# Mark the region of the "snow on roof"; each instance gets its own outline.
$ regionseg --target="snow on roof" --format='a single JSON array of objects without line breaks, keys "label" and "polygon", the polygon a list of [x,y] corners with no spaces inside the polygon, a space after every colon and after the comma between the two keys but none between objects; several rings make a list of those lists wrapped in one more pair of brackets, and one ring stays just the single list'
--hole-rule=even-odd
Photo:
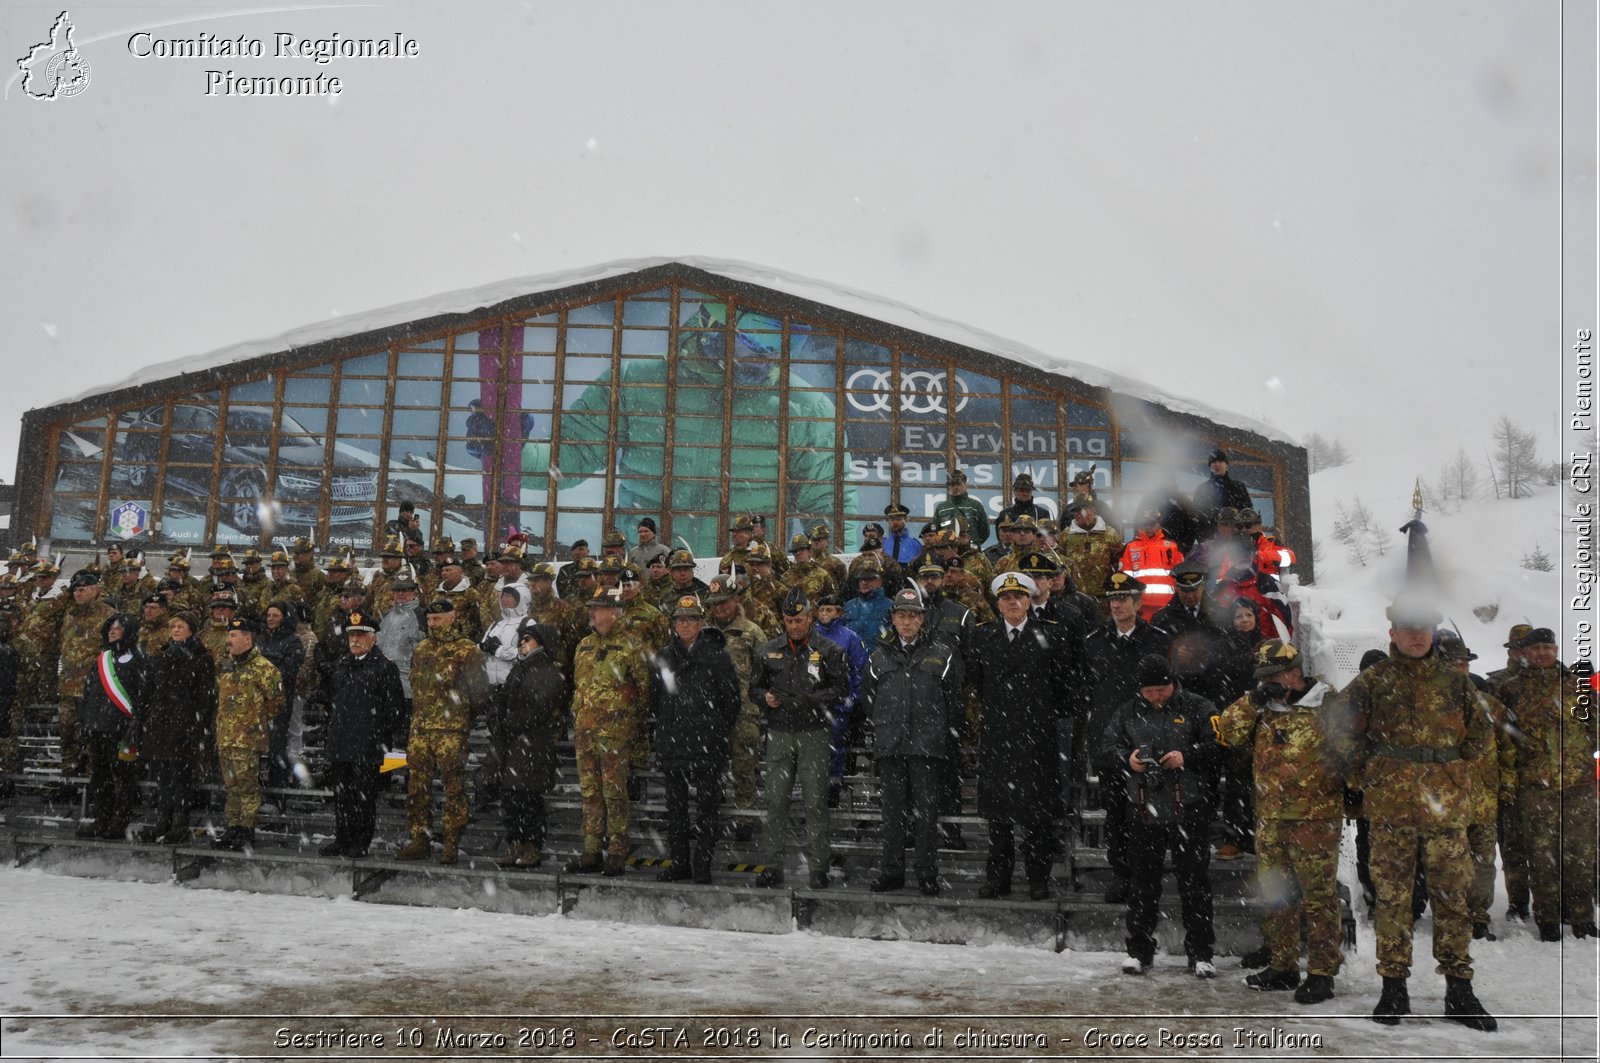
[{"label": "snow on roof", "polygon": [[1180,413],[1191,415],[1293,445],[1299,443],[1279,429],[1259,421],[1167,393],[1150,384],[1036,348],[878,296],[754,264],[707,257],[683,256],[664,258],[623,259],[579,269],[499,281],[318,322],[273,337],[236,344],[204,354],[149,365],[121,381],[94,387],[62,400],[62,404],[82,401],[100,394],[156,382],[176,375],[215,369],[232,363],[441,315],[467,313],[550,290],[621,277],[649,268],[680,264],[743,283],[763,287],[986,352],[1023,365],[1066,376]]}]

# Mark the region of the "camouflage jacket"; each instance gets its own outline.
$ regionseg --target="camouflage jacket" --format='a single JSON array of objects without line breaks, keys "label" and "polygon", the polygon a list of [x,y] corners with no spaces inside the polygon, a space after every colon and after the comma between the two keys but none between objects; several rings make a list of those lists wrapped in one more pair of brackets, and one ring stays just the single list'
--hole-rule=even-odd
[{"label": "camouflage jacket", "polygon": [[1105,580],[1114,569],[1123,552],[1123,544],[1120,534],[1098,519],[1095,529],[1085,532],[1072,525],[1061,538],[1069,577],[1079,589],[1096,598],[1103,597]]},{"label": "camouflage jacket", "polygon": [[411,731],[438,731],[464,733],[470,731],[474,713],[488,702],[490,695],[482,655],[475,642],[460,633],[459,624],[439,629],[431,629],[417,646],[412,657],[410,675],[413,699]]},{"label": "camouflage jacket", "polygon": [[269,750],[271,725],[284,707],[284,695],[280,671],[258,651],[253,648],[240,657],[225,654],[218,668],[216,680],[218,696],[215,724],[216,744],[219,749],[239,749],[265,753]]},{"label": "camouflage jacket", "polygon": [[241,576],[236,588],[240,601],[242,614],[259,620],[264,616],[266,608],[274,599],[275,586],[269,577],[262,575],[252,578],[248,575]]},{"label": "camouflage jacket", "polygon": [[586,629],[586,621],[571,604],[551,594],[543,599],[529,598],[528,617],[540,623],[554,626],[560,634],[561,644],[559,651],[553,658],[565,677],[570,681],[572,656],[577,642]]},{"label": "camouflage jacket", "polygon": [[1477,707],[1476,689],[1469,678],[1452,670],[1432,652],[1422,658],[1407,658],[1391,647],[1390,657],[1357,676],[1345,691],[1354,738],[1353,785],[1364,791],[1363,810],[1370,821],[1394,826],[1427,829],[1467,827],[1471,800],[1476,783],[1472,760],[1483,755],[1493,741],[1491,725]]},{"label": "camouflage jacket", "polygon": [[731,548],[719,561],[719,572],[732,572],[736,567],[740,574],[747,574],[750,551],[748,548]]},{"label": "camouflage jacket", "polygon": [[367,608],[373,613],[380,616],[388,613],[393,606],[393,585],[399,579],[403,569],[392,572],[381,570],[373,574],[367,586]]},{"label": "camouflage jacket", "polygon": [[[874,560],[881,572],[885,596],[891,596],[905,585],[904,571],[901,565],[893,559],[881,554]],[[851,595],[856,594],[860,572],[867,567],[867,559],[865,555],[858,555],[848,565],[846,587]]]},{"label": "camouflage jacket", "polygon": [[227,633],[227,626],[209,622],[198,634],[200,641],[212,658],[214,663],[220,667],[229,655],[226,639]]},{"label": "camouflage jacket", "polygon": [[325,583],[324,573],[313,564],[302,565],[296,562],[291,565],[290,580],[299,587],[303,601],[315,603],[320,597]]},{"label": "camouflage jacket", "polygon": [[760,628],[745,616],[742,605],[733,618],[724,624],[710,619],[709,624],[722,632],[725,642],[725,647],[733,663],[738,679],[741,696],[741,714],[759,719],[762,715],[758,706],[749,697],[749,682],[754,662],[769,638]]},{"label": "camouflage jacket", "polygon": [[1507,724],[1509,713],[1505,705],[1486,689],[1486,683],[1477,690],[1478,710],[1490,719],[1493,740],[1484,753],[1473,761],[1476,782],[1469,821],[1475,825],[1497,824],[1500,800],[1514,798],[1516,787],[1515,742]]},{"label": "camouflage jacket", "polygon": [[139,647],[149,660],[154,660],[163,648],[171,641],[170,624],[171,617],[168,615],[155,622],[141,621],[138,639]]},{"label": "camouflage jacket", "polygon": [[66,605],[72,603],[70,598],[39,598],[30,596],[21,601],[23,617],[15,645],[25,667],[30,664],[54,674],[59,656],[60,621]]},{"label": "camouflage jacket", "polygon": [[455,627],[462,636],[468,639],[475,645],[482,637],[486,629],[483,625],[480,607],[480,600],[469,582],[464,579],[454,587],[440,587],[429,597],[441,597],[450,599],[455,607]]},{"label": "camouflage jacket", "polygon": [[1307,820],[1338,819],[1342,815],[1345,759],[1349,756],[1349,730],[1338,717],[1341,707],[1336,693],[1320,679],[1308,676],[1311,686],[1293,706],[1275,702],[1259,706],[1248,693],[1228,706],[1214,722],[1221,742],[1231,748],[1252,749],[1256,817],[1263,820]]},{"label": "camouflage jacket", "polygon": [[1593,784],[1595,771],[1593,755],[1596,747],[1595,695],[1559,663],[1548,669],[1523,668],[1499,685],[1499,695],[1515,719],[1514,769],[1518,788],[1563,788]]},{"label": "camouflage jacket", "polygon": [[107,619],[116,614],[114,608],[104,601],[97,599],[87,606],[78,606],[75,602],[63,610],[60,617],[59,646],[60,673],[57,692],[60,697],[77,699],[83,693],[85,681],[92,671],[103,647],[101,629]]},{"label": "camouflage jacket", "polygon": [[632,739],[650,690],[650,668],[648,653],[638,640],[624,632],[619,623],[608,635],[592,632],[579,643],[575,651],[573,711],[577,728],[599,737],[620,741]]},{"label": "camouflage jacket", "polygon": [[831,553],[818,554],[814,551],[812,561],[827,572],[832,579],[837,592],[844,596],[853,595],[854,587],[849,584],[847,567],[840,557]]},{"label": "camouflage jacket", "polygon": [[980,584],[975,576],[963,568],[951,568],[947,573],[943,592],[946,597],[958,602],[972,612],[975,623],[983,623],[993,619],[995,614],[987,596],[987,587]]},{"label": "camouflage jacket", "polygon": [[660,651],[671,634],[670,629],[669,614],[649,603],[642,595],[626,603],[617,626],[638,640],[647,654],[654,654]]},{"label": "camouflage jacket", "polygon": [[959,550],[957,555],[961,563],[961,568],[975,579],[981,588],[986,601],[989,597],[989,587],[995,575],[993,567],[981,551],[970,545]]},{"label": "camouflage jacket", "polygon": [[839,586],[827,569],[814,560],[803,562],[795,562],[790,565],[782,581],[783,589],[799,588],[813,604],[824,595],[838,593]]},{"label": "camouflage jacket", "polygon": [[750,623],[763,632],[763,641],[772,637],[782,630],[781,623],[775,608],[770,606],[760,598],[747,591],[741,597],[741,615]]},{"label": "camouflage jacket", "polygon": [[777,578],[768,578],[758,579],[752,578],[746,593],[746,604],[756,602],[765,607],[766,611],[776,617],[780,602],[787,588]]}]

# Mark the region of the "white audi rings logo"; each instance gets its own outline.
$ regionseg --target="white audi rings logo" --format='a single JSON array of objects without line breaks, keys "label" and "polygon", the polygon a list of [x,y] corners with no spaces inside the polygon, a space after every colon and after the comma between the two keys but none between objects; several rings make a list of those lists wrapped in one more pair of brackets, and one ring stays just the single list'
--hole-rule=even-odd
[{"label": "white audi rings logo", "polygon": [[[947,374],[943,372],[912,371],[901,374],[900,407],[901,412],[924,414],[942,414],[947,412],[945,398]],[[886,412],[890,409],[891,375],[888,370],[864,368],[855,371],[846,379],[847,401],[857,410],[865,413]],[[958,393],[955,409],[958,413],[969,403],[968,386],[956,375],[955,380]],[[857,392],[872,392],[869,396]]]}]

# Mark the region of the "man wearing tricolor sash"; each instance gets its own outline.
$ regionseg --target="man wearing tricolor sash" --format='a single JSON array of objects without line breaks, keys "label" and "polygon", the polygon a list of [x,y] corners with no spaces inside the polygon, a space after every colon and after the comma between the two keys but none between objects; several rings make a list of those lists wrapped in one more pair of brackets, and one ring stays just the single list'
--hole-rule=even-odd
[{"label": "man wearing tricolor sash", "polygon": [[88,806],[93,820],[77,828],[77,836],[123,840],[136,803],[139,768],[137,760],[138,729],[144,703],[146,660],[138,645],[139,619],[120,612],[106,619],[100,630],[102,649],[85,681],[79,704],[78,721],[89,764]]}]

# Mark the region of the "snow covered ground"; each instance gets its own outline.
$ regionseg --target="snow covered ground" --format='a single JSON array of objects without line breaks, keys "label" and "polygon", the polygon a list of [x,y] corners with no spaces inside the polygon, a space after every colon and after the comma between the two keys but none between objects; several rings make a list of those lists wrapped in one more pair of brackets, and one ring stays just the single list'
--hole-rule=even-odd
[{"label": "snow covered ground", "polygon": [[[1050,1036],[1045,1051],[997,1053],[1022,1058],[1129,1053],[1110,1037],[1146,1035],[1151,1055],[1467,1058],[1595,1058],[1595,942],[1537,943],[1529,928],[1514,924],[1500,941],[1475,945],[1478,993],[1502,1023],[1497,1035],[1476,1034],[1441,1020],[1443,980],[1431,972],[1426,918],[1418,937],[1412,995],[1417,1018],[1392,1031],[1366,1018],[1378,995],[1368,926],[1340,978],[1335,1002],[1302,1009],[1284,995],[1246,991],[1236,962],[1224,959],[1216,982],[1193,980],[1180,959],[1168,956],[1144,979],[1121,975],[1118,955],[996,946],[981,948],[838,939],[807,934],[761,935],[383,905],[58,876],[27,868],[0,870],[0,994],[5,1058],[63,1056],[169,1058],[221,1055],[350,1058],[363,1053],[338,1047],[288,1048],[282,1038],[336,1031],[385,1035],[379,1056],[397,1055],[395,1030],[419,1029],[430,1047],[442,1031],[509,1036],[509,1048],[459,1052],[465,1058],[514,1053],[518,1030],[574,1030],[569,1055],[612,1054],[615,1031],[639,1037],[659,1025],[688,1030],[694,1052],[668,1044],[662,1054],[697,1056],[703,1029],[762,1031],[763,1047],[722,1053],[741,1058],[770,1054],[832,1058],[970,1058],[988,1053],[954,1047],[965,1028]],[[862,1035],[945,1033],[944,1045],[880,1051],[805,1046],[805,1029]],[[1175,1037],[1217,1038],[1217,1047],[1185,1052],[1161,1047],[1160,1029]],[[1272,1047],[1274,1032],[1320,1038],[1322,1048]],[[790,1034],[790,1046],[773,1050],[772,1027]]]}]

